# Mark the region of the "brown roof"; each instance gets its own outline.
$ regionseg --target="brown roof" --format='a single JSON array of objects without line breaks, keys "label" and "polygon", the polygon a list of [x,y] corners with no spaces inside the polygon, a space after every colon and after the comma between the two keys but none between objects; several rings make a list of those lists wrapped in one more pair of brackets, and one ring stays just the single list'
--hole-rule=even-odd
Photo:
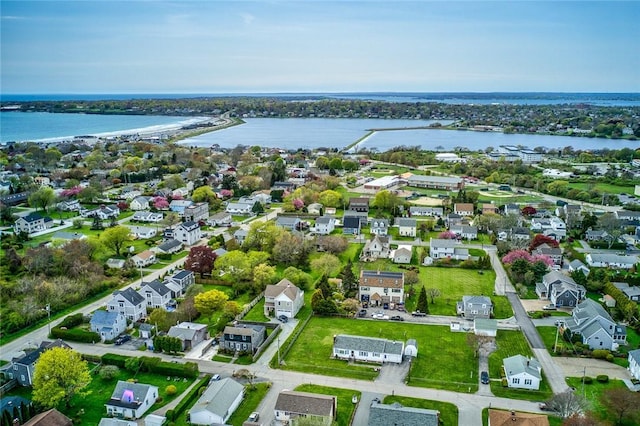
[{"label": "brown roof", "polygon": [[489,412],[489,424],[492,426],[549,426],[549,422],[547,416],[538,414],[509,411],[490,409]]},{"label": "brown roof", "polygon": [[281,281],[274,285],[268,285],[265,290],[265,297],[274,298],[278,296],[283,293],[292,301],[296,300],[299,290],[293,283],[286,279],[282,279]]},{"label": "brown roof", "polygon": [[282,391],[278,396],[275,408],[276,410],[299,414],[309,414],[319,416],[335,416],[335,407],[337,403],[335,396],[292,391]]},{"label": "brown roof", "polygon": [[52,409],[45,412],[39,414],[30,419],[29,421],[23,424],[23,426],[72,426],[73,422],[67,417],[55,409]]},{"label": "brown roof", "polygon": [[360,275],[359,285],[363,286],[395,288],[403,288],[404,284],[404,275],[402,272],[398,272],[366,270],[362,269]]},{"label": "brown roof", "polygon": [[468,211],[473,212],[474,210],[474,205],[471,203],[456,203],[454,206],[454,211]]},{"label": "brown roof", "polygon": [[369,205],[369,200],[371,200],[367,197],[351,197],[349,201],[350,204],[358,204]]}]

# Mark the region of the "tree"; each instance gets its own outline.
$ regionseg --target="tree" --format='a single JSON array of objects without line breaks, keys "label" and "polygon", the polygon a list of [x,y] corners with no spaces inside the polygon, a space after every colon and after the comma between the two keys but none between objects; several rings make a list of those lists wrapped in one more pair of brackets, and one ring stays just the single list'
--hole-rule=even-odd
[{"label": "tree", "polygon": [[317,271],[326,276],[335,276],[335,273],[338,272],[339,268],[341,264],[339,259],[335,255],[325,253],[319,257],[311,261],[311,269]]},{"label": "tree", "polygon": [[54,203],[56,197],[53,189],[47,186],[40,187],[41,188],[29,195],[28,199],[29,205],[36,208],[36,210],[40,209],[46,212],[48,207]]},{"label": "tree", "polygon": [[333,292],[332,291],[328,282],[328,279],[326,275],[323,275],[320,279],[320,280],[316,286],[316,289],[320,290],[324,299],[328,299],[331,298]]},{"label": "tree", "polygon": [[338,254],[344,252],[348,246],[348,240],[344,236],[336,235],[326,235],[318,238],[318,245],[322,247],[326,252],[333,254]]},{"label": "tree", "polygon": [[640,420],[640,393],[632,392],[625,388],[611,388],[605,390],[601,397],[601,402],[605,409],[615,420],[615,425],[623,425],[627,421],[634,422],[636,425],[638,420]]},{"label": "tree", "polygon": [[120,256],[121,250],[125,243],[132,240],[129,228],[121,225],[109,228],[100,234],[100,242],[106,247],[114,252],[116,256]]},{"label": "tree", "polygon": [[353,272],[353,265],[350,259],[347,264],[342,270],[340,276],[342,280],[342,287],[346,298],[353,297],[357,294],[358,289],[359,281]]},{"label": "tree", "polygon": [[257,215],[259,215],[263,213],[264,212],[264,208],[260,202],[255,202],[251,210],[251,211]]},{"label": "tree", "polygon": [[210,204],[218,198],[210,186],[202,186],[195,189],[192,194],[192,200],[195,202],[205,202]]},{"label": "tree", "polygon": [[394,194],[387,190],[384,190],[377,193],[374,198],[372,205],[380,210],[390,210],[402,203],[398,197],[398,196]]},{"label": "tree", "polygon": [[295,235],[290,232],[284,231],[277,238],[272,250],[273,260],[279,263],[296,266],[301,266],[306,264],[308,255],[311,251],[311,245],[309,241],[304,239],[302,235]]},{"label": "tree", "polygon": [[157,326],[157,331],[168,331],[176,322],[176,316],[175,312],[168,312],[162,308],[156,308],[150,313],[148,323]]},{"label": "tree", "polygon": [[589,412],[581,414],[577,413],[572,415],[564,420],[561,426],[604,426],[604,424],[593,417],[593,414]]},{"label": "tree", "polygon": [[255,285],[256,294],[264,290],[266,286],[273,283],[276,277],[276,271],[274,267],[263,263],[258,265],[254,267],[253,272],[253,278]]},{"label": "tree", "polygon": [[206,274],[210,274],[214,268],[214,265],[217,255],[211,247],[205,246],[196,246],[191,248],[188,256],[185,261],[185,269],[189,270],[195,273],[200,273],[201,278]]},{"label": "tree", "polygon": [[120,371],[119,367],[118,367],[114,365],[105,365],[100,368],[99,373],[101,379],[107,381],[112,380],[116,377],[117,377]]},{"label": "tree", "polygon": [[303,271],[293,266],[289,266],[284,270],[283,275],[284,277],[298,287],[304,290],[310,287],[312,280],[310,275]]},{"label": "tree", "polygon": [[251,224],[242,248],[253,249],[263,251],[271,252],[279,236],[285,232],[282,228],[278,227],[273,221],[253,221]]},{"label": "tree", "polygon": [[311,306],[313,311],[316,312],[321,302],[325,300],[321,289],[317,288],[312,295],[311,300]]},{"label": "tree", "polygon": [[233,250],[219,257],[216,261],[217,268],[222,272],[224,277],[234,281],[246,281],[250,279],[252,268],[249,263],[247,255],[243,252],[239,250]]},{"label": "tree", "polygon": [[46,408],[52,408],[57,406],[60,402],[64,401],[67,408],[70,407],[71,398],[82,391],[90,383],[91,378],[87,362],[83,360],[79,353],[64,347],[56,347],[43,351],[36,364],[33,381],[33,401]]},{"label": "tree", "polygon": [[219,290],[214,289],[203,293],[196,295],[194,299],[196,309],[203,315],[208,316],[214,312],[221,309],[228,300],[227,294]]},{"label": "tree", "polygon": [[279,157],[274,162],[272,166],[271,184],[272,186],[275,182],[284,181],[286,177],[286,166],[283,159]]},{"label": "tree", "polygon": [[427,294],[425,289],[423,285],[419,294],[418,299],[416,306],[416,309],[421,312],[429,314],[429,309],[428,305]]},{"label": "tree", "polygon": [[552,396],[546,403],[546,404],[550,411],[557,413],[562,418],[567,418],[573,416],[574,414],[583,412],[586,405],[586,401],[582,397],[571,390],[566,391]]},{"label": "tree", "polygon": [[322,204],[326,207],[342,207],[342,195],[336,191],[332,190],[325,190],[320,193],[318,197],[318,202]]},{"label": "tree", "polygon": [[432,304],[434,304],[434,300],[435,298],[440,296],[441,294],[440,290],[436,288],[428,288],[427,290],[426,288],[426,293],[429,297],[431,301],[429,302]]},{"label": "tree", "polygon": [[543,234],[537,234],[531,242],[529,247],[529,251],[533,251],[538,247],[546,243],[549,247],[555,248],[559,247],[559,243],[554,238],[547,236]]},{"label": "tree", "polygon": [[233,301],[227,301],[223,306],[223,316],[227,318],[232,319],[236,317],[240,312],[241,311],[240,307],[237,302]]}]

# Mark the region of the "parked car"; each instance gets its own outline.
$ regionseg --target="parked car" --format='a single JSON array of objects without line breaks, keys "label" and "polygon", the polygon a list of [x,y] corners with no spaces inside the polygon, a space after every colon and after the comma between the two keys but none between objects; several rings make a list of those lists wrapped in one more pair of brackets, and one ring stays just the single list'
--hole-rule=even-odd
[{"label": "parked car", "polygon": [[425,317],[426,315],[427,314],[418,310],[413,312],[412,311],[412,316],[417,317]]},{"label": "parked car", "polygon": [[278,320],[283,323],[287,323],[288,321],[288,317],[284,315],[280,315],[279,317],[278,315]]},{"label": "parked car", "polygon": [[218,374],[214,374],[211,378],[211,381],[219,381],[221,378],[222,377]]},{"label": "parked car", "polygon": [[481,374],[481,383],[484,384],[489,384],[489,375],[487,371],[482,371]]},{"label": "parked car", "polygon": [[248,420],[248,421],[253,422],[257,422],[259,418],[259,413],[257,412],[253,412],[249,415]]},{"label": "parked car", "polygon": [[544,310],[556,310],[556,308],[555,304],[547,304],[549,305],[545,305],[541,308]]},{"label": "parked car", "polygon": [[398,305],[396,309],[401,312],[406,312],[406,310],[404,306],[405,305],[400,304],[402,305]]},{"label": "parked car", "polygon": [[391,315],[390,320],[399,321],[404,321],[404,318],[398,315],[394,316],[392,316]]},{"label": "parked car", "polygon": [[360,309],[358,313],[358,317],[365,317],[367,314],[367,310],[365,309]]},{"label": "parked car", "polygon": [[117,337],[114,342],[116,346],[117,345],[121,345],[131,340],[131,336],[127,334],[125,334]]}]

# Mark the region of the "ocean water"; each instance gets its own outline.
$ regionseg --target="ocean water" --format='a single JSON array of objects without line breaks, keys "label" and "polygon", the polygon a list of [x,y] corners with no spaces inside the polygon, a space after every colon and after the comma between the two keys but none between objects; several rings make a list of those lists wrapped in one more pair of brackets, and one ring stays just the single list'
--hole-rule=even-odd
[{"label": "ocean water", "polygon": [[587,104],[603,106],[640,106],[640,93],[575,93],[553,92],[493,92],[489,93],[479,92],[374,92],[352,93],[201,93],[179,94],[173,93],[155,94],[0,94],[0,102],[35,101],[56,101],[75,100],[79,101],[149,99],[170,99],[193,98],[222,97],[272,97],[286,99],[354,99],[393,102],[437,102],[451,104],[498,104],[531,105]]},{"label": "ocean water", "polygon": [[[366,136],[369,129],[414,127],[426,126],[436,120],[414,120],[293,118],[283,119],[255,118],[246,120],[244,124],[182,140],[178,143],[188,146],[207,146],[218,145],[223,148],[232,148],[238,145],[260,146],[287,149],[308,148],[335,148],[342,149]],[[536,147],[555,148],[563,148],[569,146],[582,149],[601,149],[605,147],[610,149],[637,148],[638,141],[599,139],[595,138],[542,135],[507,134],[492,132],[460,131],[439,129],[406,129],[375,132],[358,143],[356,149],[375,149],[382,152],[398,146],[415,146],[429,150],[452,150],[456,148],[465,148],[471,150],[483,150],[488,147],[496,148],[501,145],[520,145],[532,149]]]},{"label": "ocean water", "polygon": [[207,117],[161,116],[77,114],[68,113],[24,112],[0,112],[0,142],[19,141],[52,141],[70,139],[76,136],[86,135],[101,136],[110,136],[120,134],[145,134],[166,131],[179,128],[185,125],[208,119]]}]

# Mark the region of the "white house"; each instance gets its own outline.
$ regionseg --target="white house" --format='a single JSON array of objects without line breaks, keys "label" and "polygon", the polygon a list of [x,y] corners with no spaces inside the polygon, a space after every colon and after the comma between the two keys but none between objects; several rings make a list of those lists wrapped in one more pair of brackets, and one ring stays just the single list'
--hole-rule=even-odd
[{"label": "white house", "polygon": [[130,202],[129,207],[131,210],[138,211],[148,210],[150,208],[149,199],[148,197],[142,196],[137,196]]},{"label": "white house", "polygon": [[402,236],[415,237],[417,234],[417,223],[416,219],[410,218],[397,218],[396,223],[399,229],[399,235]]},{"label": "white house", "polygon": [[297,314],[304,304],[304,292],[297,287],[287,279],[283,279],[275,285],[268,285],[265,290],[264,315],[269,316],[272,312],[277,317],[283,315],[289,318],[294,318]]},{"label": "white house", "polygon": [[185,221],[191,221],[195,222],[204,221],[209,218],[209,207],[208,203],[202,202],[194,203],[186,207],[183,212],[183,216]]},{"label": "white house", "polygon": [[228,420],[240,404],[244,396],[244,386],[229,377],[218,381],[211,381],[209,385],[198,400],[188,412],[191,424],[198,425],[226,424]]},{"label": "white house", "polygon": [[385,308],[389,308],[391,303],[404,303],[404,274],[401,272],[396,272],[368,270],[363,269],[360,274],[359,287],[359,300],[365,306],[379,306]]},{"label": "white house", "polygon": [[460,238],[467,240],[472,240],[477,239],[478,235],[478,228],[475,226],[459,225],[455,225],[450,227],[450,231],[456,234]]},{"label": "white house", "polygon": [[636,349],[628,352],[628,360],[629,364],[628,369],[630,373],[636,380],[640,380],[640,349]]},{"label": "white house", "polygon": [[225,211],[230,214],[235,215],[253,215],[252,208],[253,210],[254,203],[248,204],[250,203],[229,202],[226,207]]},{"label": "white house", "polygon": [[131,288],[130,287],[124,290],[114,292],[111,300],[107,304],[107,308],[109,312],[117,312],[121,313],[130,321],[137,321],[146,316],[146,310],[145,299],[141,295]]},{"label": "white house", "polygon": [[412,254],[412,245],[403,245],[398,247],[398,249],[394,250],[391,256],[393,262],[397,264],[408,264],[411,262]]},{"label": "white house", "polygon": [[28,215],[20,217],[15,221],[14,226],[14,231],[17,233],[24,232],[30,234],[43,231],[47,229],[47,225],[44,217],[37,213],[32,213]]},{"label": "white house", "polygon": [[454,204],[453,212],[461,216],[473,216],[474,214],[474,204],[472,203],[458,203]]},{"label": "white house", "polygon": [[401,363],[404,352],[404,342],[392,341],[386,339],[347,335],[342,334],[334,336],[333,349],[333,356],[334,358],[368,362],[385,363],[389,362],[394,363]]},{"label": "white house", "polygon": [[132,217],[133,221],[156,223],[163,221],[163,213],[158,212],[142,211],[137,211]]},{"label": "white house", "polygon": [[585,257],[588,265],[592,267],[604,267],[618,269],[631,269],[639,260],[638,256],[630,255],[623,255],[603,253],[588,253]]},{"label": "white house", "polygon": [[188,246],[192,245],[198,242],[202,237],[201,231],[198,223],[190,221],[178,224],[175,228],[173,238]]},{"label": "white house", "polygon": [[313,229],[316,234],[323,235],[328,235],[335,230],[335,223],[336,221],[334,217],[330,216],[321,216],[316,219],[315,227]]},{"label": "white house", "polygon": [[112,340],[125,331],[127,324],[126,318],[120,312],[112,312],[101,310],[97,310],[91,315],[90,326],[91,331],[95,332],[100,334],[101,341]]},{"label": "white house", "polygon": [[207,220],[210,226],[215,226],[213,227],[227,225],[232,223],[232,216],[230,213],[226,212],[220,212],[210,216]]},{"label": "white house", "polygon": [[191,285],[195,283],[195,276],[193,272],[188,270],[183,270],[177,272],[170,276],[165,280],[165,284],[172,292],[171,298],[177,298],[183,296],[187,288]]},{"label": "white house", "polygon": [[370,223],[370,230],[371,234],[379,235],[382,236],[386,236],[388,233],[389,225],[389,221],[386,219],[373,218]]},{"label": "white house", "polygon": [[146,305],[151,308],[161,308],[166,309],[171,299],[171,292],[170,288],[158,280],[156,280],[146,283],[144,283],[138,292],[146,301]]},{"label": "white house", "polygon": [[311,424],[321,426],[330,426],[334,424],[337,413],[337,397],[332,395],[326,395],[302,392],[283,390],[278,395],[274,410],[274,414],[277,424],[297,424],[296,419],[299,417],[307,420]]},{"label": "white house", "polygon": [[430,258],[437,259],[449,258],[457,260],[467,260],[469,256],[469,249],[463,248],[462,244],[455,240],[451,239],[436,239],[432,238],[430,241]]},{"label": "white house", "polygon": [[538,390],[540,385],[541,377],[541,367],[538,361],[533,358],[528,358],[521,355],[516,355],[511,357],[503,359],[503,365],[509,389],[510,388],[514,388],[534,390]]},{"label": "white house", "polygon": [[155,237],[157,233],[157,229],[156,228],[140,226],[132,226],[128,226],[128,227],[132,236],[136,239],[149,239]]},{"label": "white house", "polygon": [[192,201],[188,200],[179,199],[177,200],[173,199],[169,205],[169,209],[173,212],[177,213],[178,215],[183,216],[185,209],[193,203]]},{"label": "white house", "polygon": [[131,257],[131,262],[136,266],[134,267],[140,268],[148,266],[154,264],[156,261],[156,257],[155,252],[149,250],[145,250]]},{"label": "white house", "polygon": [[409,206],[409,212],[410,216],[417,216],[438,217],[442,217],[443,213],[443,208],[441,207],[414,206]]},{"label": "white house", "polygon": [[366,242],[360,255],[360,260],[365,261],[372,261],[376,260],[380,258],[387,258],[389,255],[389,237],[374,235],[372,239]]},{"label": "white house", "polygon": [[157,387],[152,385],[137,383],[133,383],[126,381],[118,381],[110,400],[105,404],[108,415],[130,419],[137,419],[143,416],[146,411],[155,403],[159,395]]}]

